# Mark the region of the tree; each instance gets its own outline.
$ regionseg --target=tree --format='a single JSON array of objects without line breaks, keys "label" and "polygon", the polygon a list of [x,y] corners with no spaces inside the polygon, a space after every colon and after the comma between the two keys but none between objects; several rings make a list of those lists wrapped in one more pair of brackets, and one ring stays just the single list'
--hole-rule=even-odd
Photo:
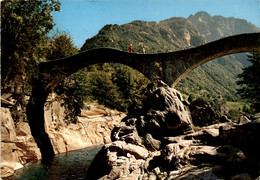
[{"label": "tree", "polygon": [[99,104],[103,104],[111,108],[117,109],[121,111],[123,111],[122,105],[123,103],[122,99],[118,91],[118,87],[112,82],[110,73],[104,72],[104,70],[99,70],[94,73],[89,74],[91,89],[91,94],[94,100],[97,100]]},{"label": "tree", "polygon": [[194,94],[190,94],[188,98],[188,100],[191,104],[196,98],[196,96]]},{"label": "tree", "polygon": [[1,2],[1,32],[2,40],[1,44],[2,74],[2,84],[1,82],[2,94],[8,87],[6,86],[13,86],[13,84],[17,84],[16,87],[23,86],[28,78],[27,65],[36,63],[40,59],[37,52],[39,52],[40,45],[44,39],[46,34],[52,29],[54,25],[53,18],[51,14],[52,11],[59,11],[60,7],[60,3],[56,0],[36,0],[32,1],[10,0],[5,0]]},{"label": "tree", "polygon": [[44,59],[42,52],[42,48],[45,48],[46,42],[45,36],[54,26],[53,18],[51,12],[54,11],[59,11],[60,7],[58,0],[7,0],[3,0],[1,3],[1,78],[1,92],[4,98],[11,97],[17,101],[13,107],[12,105],[11,111],[14,121],[18,121],[23,115],[19,107],[21,107],[24,111],[26,105],[24,100],[25,90],[31,91],[31,85],[30,85],[32,77],[37,77],[38,73],[37,63]]},{"label": "tree", "polygon": [[78,72],[73,74],[67,78],[59,85],[55,88],[55,92],[63,99],[65,103],[64,103],[66,111],[65,112],[66,116],[65,117],[65,121],[68,125],[70,122],[74,123],[78,122],[77,121],[76,115],[77,116],[81,113],[81,109],[85,108],[84,107],[84,103],[90,95],[90,90],[89,86],[86,71],[82,70]]},{"label": "tree", "polygon": [[240,74],[237,76],[241,79],[238,81],[237,80],[237,84],[240,85],[240,89],[237,90],[238,94],[243,98],[251,101],[256,112],[259,112],[260,110],[260,80],[259,76],[260,72],[260,53],[256,53],[256,52],[249,55],[248,54],[248,59],[252,64],[251,66],[244,68],[244,71]]},{"label": "tree", "polygon": [[47,60],[52,60],[61,58],[74,55],[78,53],[78,49],[79,48],[75,47],[73,40],[69,35],[64,32],[58,32],[50,39],[49,40],[49,48],[46,56]]},{"label": "tree", "polygon": [[113,81],[117,86],[122,99],[123,99],[123,103],[121,105],[125,112],[126,111],[132,111],[132,112],[141,108],[142,104],[142,99],[143,101],[145,89],[149,82],[145,77],[136,71],[129,67],[124,65],[117,65],[113,74],[112,75],[112,79]]},{"label": "tree", "polygon": [[[55,92],[62,97],[65,102],[65,110],[66,108],[65,114],[66,112],[65,122],[68,123],[72,122],[74,123],[78,122],[76,116],[80,114],[81,110],[84,106],[84,102],[89,94],[88,90],[89,90],[86,77],[86,73],[83,70],[73,74],[67,78],[55,88]],[[48,39],[48,46],[46,54],[46,57],[49,61],[77,54],[79,49],[75,46],[71,37],[67,34],[63,32],[57,32],[53,37]]]}]

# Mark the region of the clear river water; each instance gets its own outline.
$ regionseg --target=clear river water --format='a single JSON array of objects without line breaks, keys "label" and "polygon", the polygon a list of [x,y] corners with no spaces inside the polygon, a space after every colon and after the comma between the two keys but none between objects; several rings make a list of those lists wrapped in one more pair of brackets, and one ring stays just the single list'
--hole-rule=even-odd
[{"label": "clear river water", "polygon": [[101,148],[103,146],[97,146],[84,149],[57,155],[55,155],[52,161],[46,164],[41,162],[42,161],[27,164],[23,169],[17,170],[13,176],[3,179],[6,180],[80,180],[87,179],[85,176],[87,170],[90,164],[95,156]]}]

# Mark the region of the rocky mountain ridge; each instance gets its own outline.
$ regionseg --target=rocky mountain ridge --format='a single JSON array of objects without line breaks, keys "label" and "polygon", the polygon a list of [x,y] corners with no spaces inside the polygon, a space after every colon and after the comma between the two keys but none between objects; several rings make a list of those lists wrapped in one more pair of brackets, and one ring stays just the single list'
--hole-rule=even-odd
[{"label": "rocky mountain ridge", "polygon": [[237,34],[248,33],[259,32],[260,30],[260,29],[251,23],[245,20],[232,17],[227,18],[222,16],[212,16],[206,12],[202,11],[200,12],[199,12],[194,15],[189,15],[188,19],[191,23],[195,25],[201,34],[208,42],[216,40],[224,37],[231,36]]}]

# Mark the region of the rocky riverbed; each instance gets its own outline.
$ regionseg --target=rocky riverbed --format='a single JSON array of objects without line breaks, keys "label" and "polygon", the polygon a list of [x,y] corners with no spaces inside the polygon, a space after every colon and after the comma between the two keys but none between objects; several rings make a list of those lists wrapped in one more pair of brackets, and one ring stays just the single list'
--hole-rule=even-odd
[{"label": "rocky riverbed", "polygon": [[[74,124],[73,123],[67,124],[64,121],[65,115],[65,111],[62,100],[60,100],[52,94],[47,100],[45,107],[45,129],[49,136],[56,155],[57,154],[64,153],[70,151],[107,143],[111,142],[110,138],[110,134],[114,126],[118,124],[125,114],[117,111],[106,108],[97,104],[93,104],[89,105],[89,110],[83,110],[81,116],[78,117],[78,123]],[[1,178],[11,176],[15,170],[22,168],[27,163],[37,161],[41,159],[41,153],[31,133],[30,127],[27,122],[21,121],[15,123],[8,108],[1,107]]]},{"label": "rocky riverbed", "polygon": [[93,161],[87,172],[86,177],[89,179],[145,179],[149,180],[164,179],[230,179],[234,180],[243,179],[255,179],[259,177],[260,171],[260,132],[260,117],[250,118],[242,117],[240,123],[234,123],[225,117],[219,118],[210,106],[199,107],[189,104],[183,100],[180,94],[174,89],[159,81],[148,85],[148,93],[142,110],[136,115],[129,115],[122,120],[120,124],[113,129],[111,136],[112,142],[108,144],[104,145]]}]

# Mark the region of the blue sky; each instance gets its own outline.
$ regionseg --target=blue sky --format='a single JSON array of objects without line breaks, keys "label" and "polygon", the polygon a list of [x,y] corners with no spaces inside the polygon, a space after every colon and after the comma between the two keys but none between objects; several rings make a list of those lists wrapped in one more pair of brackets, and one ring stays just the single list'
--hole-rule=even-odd
[{"label": "blue sky", "polygon": [[221,15],[225,17],[232,17],[244,19],[252,23],[258,27],[260,27],[260,0],[60,0],[61,4],[61,12],[53,12],[54,21],[58,29],[67,33],[73,38],[75,45],[79,48],[84,44],[85,40],[92,37],[97,34],[102,27],[107,24],[119,24],[119,25],[131,22],[135,20],[154,21],[159,21],[174,17],[188,17],[192,14],[195,14],[200,11],[205,11],[212,15]]}]

